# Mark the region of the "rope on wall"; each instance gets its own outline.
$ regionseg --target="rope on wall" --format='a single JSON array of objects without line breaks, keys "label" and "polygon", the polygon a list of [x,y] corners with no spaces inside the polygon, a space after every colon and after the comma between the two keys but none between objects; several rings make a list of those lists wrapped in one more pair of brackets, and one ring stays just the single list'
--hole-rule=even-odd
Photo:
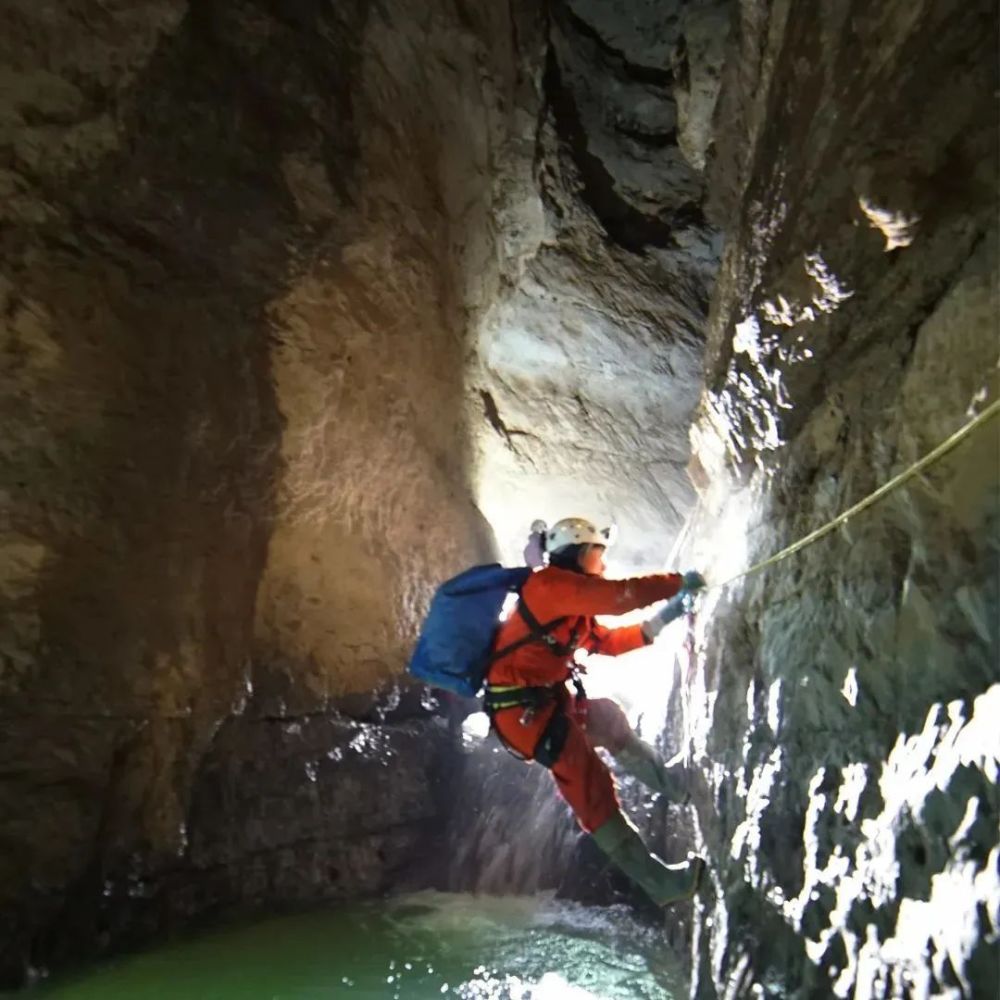
[{"label": "rope on wall", "polygon": [[710,585],[709,590],[721,589],[743,578],[757,573],[780,562],[824,537],[855,515],[879,502],[922,471],[939,460],[975,431],[1000,413],[1000,399],[993,402],[977,415],[971,419],[931,451],[863,499],[827,523],[770,557],[755,564],[720,583]]}]

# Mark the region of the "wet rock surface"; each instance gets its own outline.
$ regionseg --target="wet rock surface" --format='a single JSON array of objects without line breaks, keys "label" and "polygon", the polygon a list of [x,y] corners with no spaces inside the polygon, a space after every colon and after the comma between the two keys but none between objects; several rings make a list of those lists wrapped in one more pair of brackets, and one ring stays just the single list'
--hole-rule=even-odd
[{"label": "wet rock surface", "polygon": [[171,3],[107,4],[82,1],[67,5],[9,4],[0,15],[4,82],[0,128],[3,378],[0,700],[0,967],[7,981],[54,949],[42,930],[117,871],[159,872],[182,852],[195,776],[223,720],[242,709],[254,684],[277,715],[327,711],[339,697],[366,691],[400,670],[432,583],[490,552],[490,534],[470,495],[462,376],[466,309],[491,279],[487,214],[491,136],[501,133],[514,64],[487,42],[511,32],[505,11],[484,11],[460,22],[450,12],[373,10],[369,4]]},{"label": "wet rock surface", "polygon": [[519,760],[506,750],[494,734],[466,732],[461,737],[460,752],[448,780],[453,793],[449,824],[444,831],[440,856],[445,862],[435,881],[442,889],[499,895],[528,894],[557,889],[570,874],[579,830],[569,809],[558,795],[550,774],[539,765]]},{"label": "wet rock surface", "polygon": [[[0,955],[7,980],[54,949],[42,929],[125,870],[149,879],[174,864],[199,820],[193,791],[213,753],[257,753],[257,742],[217,742],[249,702],[275,719],[326,713],[400,673],[433,584],[493,551],[488,515],[510,508],[496,523],[502,549],[518,545],[528,521],[594,501],[667,544],[692,496],[683,473],[688,444],[679,427],[695,403],[706,302],[719,242],[700,217],[704,181],[680,153],[673,62],[684,32],[671,13],[669,41],[649,43],[661,13],[639,3],[610,19],[595,5],[314,4],[280,5],[261,0],[111,4],[81,1],[55,8],[9,3],[2,14],[0,301],[3,305],[2,590],[5,606],[0,665]],[[521,504],[509,504],[512,475],[531,477]],[[566,488],[542,502],[541,483],[561,478]]]},{"label": "wet rock surface", "polygon": [[[998,893],[998,746],[992,722],[1000,686],[998,671],[998,427],[994,420],[937,465],[827,538],[780,564],[708,595],[692,628],[693,653],[678,664],[685,697],[675,726],[708,781],[696,800],[701,837],[713,862],[711,886],[692,931],[694,996],[988,996],[997,993]],[[693,437],[700,504],[681,557],[720,582],[820,526],[913,463],[997,397],[997,176],[995,7],[928,3],[839,7],[818,18],[803,5],[742,5],[736,60],[726,68],[715,194],[732,214],[724,262],[712,307],[707,391]]]},{"label": "wet rock surface", "polygon": [[383,893],[407,880],[427,882],[417,860],[427,857],[432,830],[440,826],[444,799],[440,788],[451,743],[444,720],[429,718],[361,723],[335,711],[296,718],[248,714],[225,722],[203,757],[192,788],[186,824],[180,831],[177,855],[153,866],[139,854],[125,859],[116,867],[96,866],[85,872],[71,897],[58,906],[42,932],[35,935],[26,956],[34,969],[51,969],[125,947],[137,947],[187,926],[247,913],[270,913]]},{"label": "wet rock surface", "polygon": [[[677,107],[687,79],[675,65],[685,47],[685,24],[705,5],[554,3],[537,64],[539,103],[532,125],[533,156],[529,181],[514,187],[509,201],[508,262],[497,295],[478,327],[478,361],[469,374],[493,430],[477,438],[478,499],[507,558],[519,556],[525,530],[536,516],[554,518],[562,511],[587,510],[597,519],[615,519],[623,531],[615,556],[622,571],[663,561],[694,497],[684,471],[690,451],[684,428],[697,401],[708,298],[719,260],[720,234],[703,218],[704,174],[686,157]],[[713,101],[707,92],[690,121],[703,125],[711,116]]]}]

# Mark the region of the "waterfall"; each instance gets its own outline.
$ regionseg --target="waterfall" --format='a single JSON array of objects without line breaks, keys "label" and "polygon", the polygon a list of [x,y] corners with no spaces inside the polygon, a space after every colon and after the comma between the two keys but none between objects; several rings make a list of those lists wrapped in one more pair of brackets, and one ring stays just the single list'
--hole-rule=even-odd
[{"label": "waterfall", "polygon": [[494,895],[530,894],[558,888],[571,862],[580,831],[545,768],[519,760],[505,750],[493,733],[485,734],[485,716],[477,713],[468,719],[462,729],[460,757],[449,781],[450,815],[446,836],[449,858],[444,880],[447,889]]}]

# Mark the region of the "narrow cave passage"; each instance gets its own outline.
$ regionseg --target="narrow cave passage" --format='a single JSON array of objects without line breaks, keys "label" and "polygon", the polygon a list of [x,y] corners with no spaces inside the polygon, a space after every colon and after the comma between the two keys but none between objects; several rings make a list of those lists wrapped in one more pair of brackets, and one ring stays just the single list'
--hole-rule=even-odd
[{"label": "narrow cave passage", "polygon": [[[881,4],[700,0],[381,0],[151,0],[47,6],[14,0],[0,14],[0,800],[0,990],[32,986],[39,996],[289,996],[617,998],[995,996],[1000,988],[1000,742],[1000,419],[985,420],[951,452],[815,544],[751,576],[730,579],[848,510],[996,404],[998,396],[998,12],[994,0],[890,0]],[[614,872],[553,790],[548,772],[505,755],[474,710],[405,674],[434,587],[476,563],[520,565],[531,522],[579,515],[618,529],[607,556],[609,578],[698,569],[712,586],[645,649],[588,661],[588,693],[620,702],[634,731],[685,766],[683,795],[651,794],[614,764],[622,805],[654,852],[672,862],[694,850],[709,862],[695,901],[659,909]]]}]

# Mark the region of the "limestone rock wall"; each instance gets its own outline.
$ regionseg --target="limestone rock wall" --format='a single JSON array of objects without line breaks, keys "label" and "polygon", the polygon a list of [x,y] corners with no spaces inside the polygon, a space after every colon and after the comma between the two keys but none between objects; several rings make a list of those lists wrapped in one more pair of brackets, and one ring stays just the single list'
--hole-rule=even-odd
[{"label": "limestone rock wall", "polygon": [[485,737],[464,734],[460,752],[454,759],[449,784],[453,788],[456,806],[443,833],[441,850],[435,854],[443,868],[437,882],[449,890],[497,895],[527,895],[558,889],[569,872],[575,874],[574,847],[580,836],[579,828],[564,800],[558,795],[550,774],[544,769],[516,758],[504,748],[493,733]]},{"label": "limestone rock wall", "polygon": [[402,4],[368,9],[350,99],[357,155],[353,178],[326,178],[321,146],[289,154],[283,167],[300,214],[319,228],[297,275],[269,308],[274,331],[273,372],[284,427],[276,519],[259,596],[256,637],[260,682],[292,709],[298,696],[306,705],[395,676],[407,657],[432,585],[492,548],[491,530],[469,500],[470,429],[464,411],[468,321],[484,309],[500,278],[490,214],[508,140],[535,93],[529,76],[521,81],[517,30],[506,7],[492,5],[460,15],[446,4],[424,8]]},{"label": "limestone rock wall", "polygon": [[[720,233],[705,221],[704,135],[716,97],[710,81],[729,26],[723,5],[569,0],[552,4],[540,60],[541,104],[533,126],[531,176],[510,190],[503,216],[507,265],[496,296],[478,328],[478,356],[468,378],[476,394],[470,402],[489,422],[477,436],[476,494],[507,558],[518,558],[530,521],[582,513],[619,524],[621,542],[613,551],[614,569],[625,572],[664,560],[694,498],[685,470],[690,451],[686,433],[700,384],[707,303],[718,264]],[[710,55],[693,39],[711,7],[719,21]]]},{"label": "limestone rock wall", "polygon": [[[201,807],[190,791],[203,760],[263,753],[263,720],[335,711],[400,670],[432,584],[491,551],[491,533],[471,498],[463,373],[468,327],[497,282],[496,243],[488,221],[498,158],[531,78],[517,73],[519,30],[528,39],[535,19],[505,5],[224,2],[74,3],[8,3],[0,16],[0,213],[3,437],[0,443],[0,593],[4,599],[0,678],[0,977],[15,980],[58,950],[58,939],[100,937],[102,888],[185,868]],[[401,801],[427,793],[430,740],[412,769],[397,772]],[[292,745],[278,744],[275,774],[296,773],[302,795],[314,788]],[[384,877],[385,866],[350,883],[360,890]]]},{"label": "limestone rock wall", "polygon": [[[998,890],[997,700],[1000,695],[998,557],[1000,428],[995,420],[942,462],[826,539],[772,568],[707,595],[692,629],[693,655],[681,655],[675,733],[705,777],[695,805],[702,844],[712,860],[711,887],[694,917],[692,996],[992,996],[997,992]],[[710,322],[707,389],[692,441],[699,502],[681,558],[719,582],[817,528],[927,452],[997,396],[997,11],[992,3],[815,4],[743,2],[720,102],[711,209],[727,227],[727,243]]]},{"label": "limestone rock wall", "polygon": [[[176,850],[185,813],[185,788],[216,723],[240,693],[251,647],[254,594],[265,555],[280,426],[269,376],[263,309],[282,281],[291,216],[280,197],[255,206],[254,185],[272,188],[267,130],[235,87],[227,102],[210,76],[211,61],[182,4],[152,3],[131,7],[78,4],[59,12],[18,3],[4,8],[4,76],[17,84],[4,90],[3,378],[3,594],[8,613],[0,678],[0,842],[0,900],[4,945],[16,931],[18,956],[34,926],[58,912],[65,888],[103,860],[135,849]],[[4,969],[21,961],[2,948]]]},{"label": "limestone rock wall", "polygon": [[330,711],[301,717],[246,715],[226,720],[202,759],[193,782],[181,849],[154,865],[134,854],[126,863],[88,871],[56,914],[34,930],[29,956],[41,968],[50,969],[92,959],[95,954],[148,945],[150,941],[212,919],[221,920],[240,913],[273,912],[387,892],[403,884],[426,885],[427,873],[421,862],[447,803],[442,783],[453,747],[443,720],[377,717],[367,722]]}]

